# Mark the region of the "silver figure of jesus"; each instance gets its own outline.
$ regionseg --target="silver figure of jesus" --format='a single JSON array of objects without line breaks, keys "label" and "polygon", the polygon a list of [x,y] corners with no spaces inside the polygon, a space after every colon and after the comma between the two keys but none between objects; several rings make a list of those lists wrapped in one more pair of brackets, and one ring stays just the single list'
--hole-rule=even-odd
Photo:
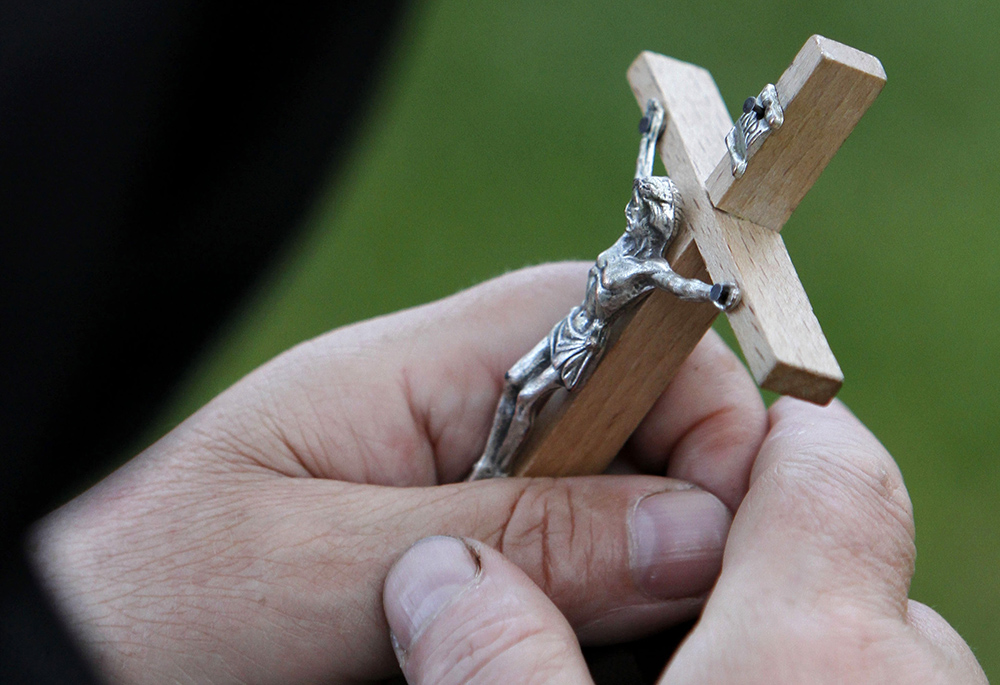
[{"label": "silver figure of jesus", "polygon": [[583,386],[604,354],[611,326],[617,316],[655,288],[666,290],[683,300],[712,303],[726,312],[738,304],[740,291],[731,283],[710,285],[699,280],[684,278],[673,271],[664,256],[676,234],[680,216],[679,191],[669,178],[652,176],[657,141],[663,126],[664,111],[657,101],[651,99],[639,127],[642,135],[631,199],[625,209],[627,222],[624,234],[608,249],[600,254],[589,273],[584,301],[554,326],[551,332],[506,373],[504,386],[484,453],[474,466],[469,480],[510,475],[519,452],[542,405],[557,389],[564,388],[571,392]]}]

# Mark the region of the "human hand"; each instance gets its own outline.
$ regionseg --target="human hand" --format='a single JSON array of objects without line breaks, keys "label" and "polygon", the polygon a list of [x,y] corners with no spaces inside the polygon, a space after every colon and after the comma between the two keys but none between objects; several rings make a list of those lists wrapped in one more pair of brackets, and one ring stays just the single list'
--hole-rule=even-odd
[{"label": "human hand", "polygon": [[[887,451],[842,404],[821,408],[786,398],[770,410],[771,427],[753,467],[750,488],[735,517],[726,546],[722,572],[697,625],[673,657],[660,683],[986,683],[985,675],[962,638],[933,609],[907,598],[915,555],[912,510],[900,473]],[[507,682],[592,683],[569,624],[528,578],[499,553],[477,542],[438,537],[413,546],[390,571],[385,588],[385,607],[405,675],[413,685]]]},{"label": "human hand", "polygon": [[766,430],[766,414],[755,387],[735,357],[714,334],[705,338],[625,450],[628,464],[668,477],[631,475],[555,480],[508,479],[458,484],[483,449],[505,370],[578,301],[589,265],[571,263],[517,272],[434,304],[337,330],[285,353],[240,381],[108,479],[41,522],[35,533],[36,563],[70,625],[107,679],[124,681],[344,682],[380,678],[397,670],[380,597],[389,566],[414,542],[433,533],[474,538],[496,547],[546,593],[585,641],[617,641],[696,615],[718,572],[723,544],[733,512],[745,493],[752,461]]}]

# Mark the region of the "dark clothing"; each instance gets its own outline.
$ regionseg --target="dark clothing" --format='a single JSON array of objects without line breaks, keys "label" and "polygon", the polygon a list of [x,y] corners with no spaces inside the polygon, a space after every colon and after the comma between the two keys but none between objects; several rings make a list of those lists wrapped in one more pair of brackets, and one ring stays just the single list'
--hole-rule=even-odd
[{"label": "dark clothing", "polygon": [[404,7],[402,0],[337,3],[286,2],[273,7],[193,0],[7,0],[0,4],[0,335],[4,375],[0,399],[0,540],[6,553],[0,578],[0,682],[86,682],[88,677],[18,553],[26,526],[117,466],[109,461],[131,445],[189,364],[288,241],[351,140]]},{"label": "dark clothing", "polygon": [[[7,0],[0,4],[0,343],[4,362],[0,401],[0,546],[0,683],[88,683],[91,678],[19,551],[26,526],[117,467],[111,460],[132,445],[186,368],[288,241],[343,153],[366,106],[394,30],[406,12],[404,0],[368,0],[364,2],[284,2],[280,10],[206,0]],[[587,657],[598,683],[654,682],[673,644],[685,635],[684,626],[634,646],[588,649]],[[572,356],[570,385],[585,374],[593,355],[580,352],[588,343],[574,333]]]}]

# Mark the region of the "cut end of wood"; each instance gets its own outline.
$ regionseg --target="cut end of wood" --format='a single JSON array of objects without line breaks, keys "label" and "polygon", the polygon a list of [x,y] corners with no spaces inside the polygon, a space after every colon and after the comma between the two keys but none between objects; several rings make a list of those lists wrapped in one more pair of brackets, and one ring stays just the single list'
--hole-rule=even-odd
[{"label": "cut end of wood", "polygon": [[628,80],[641,110],[650,98],[657,98],[665,109],[664,132],[659,145],[659,150],[667,172],[683,191],[687,187],[701,192],[705,179],[726,151],[725,136],[732,126],[732,121],[711,74],[702,67],[649,51],[643,51],[634,61],[628,71]]},{"label": "cut end of wood", "polygon": [[825,406],[836,396],[843,384],[843,375],[838,366],[835,373],[824,373],[779,362],[768,370],[763,377],[757,379],[761,387],[779,394],[795,397],[818,405]]},{"label": "cut end of wood", "polygon": [[777,94],[784,111],[784,123],[759,144],[741,178],[734,178],[728,154],[723,157],[710,174],[706,183],[713,204],[719,209],[776,231],[781,228],[883,88],[887,78],[881,63],[875,56],[815,34],[808,40],[776,83]]},{"label": "cut end of wood", "polygon": [[847,45],[814,33],[804,47],[803,52],[808,47],[812,47],[825,59],[835,61],[843,65],[868,74],[884,84],[887,78],[883,65],[877,57]]},{"label": "cut end of wood", "polygon": [[673,72],[696,74],[702,78],[712,79],[710,72],[703,67],[680,60],[648,50],[644,50],[635,58],[627,71],[627,76],[633,91],[638,98],[648,91],[648,86],[644,90],[645,81],[652,82],[656,80],[656,74],[660,72],[669,74]]}]

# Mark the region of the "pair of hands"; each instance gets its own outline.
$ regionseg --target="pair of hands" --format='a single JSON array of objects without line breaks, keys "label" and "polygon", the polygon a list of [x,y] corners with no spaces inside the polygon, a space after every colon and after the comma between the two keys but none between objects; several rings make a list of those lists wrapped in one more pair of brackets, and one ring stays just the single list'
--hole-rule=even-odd
[{"label": "pair of hands", "polygon": [[914,559],[912,511],[899,470],[879,442],[841,405],[820,408],[782,399],[768,413],[745,369],[714,333],[706,337],[637,431],[609,476],[563,479],[510,479],[460,484],[487,436],[504,371],[576,302],[588,265],[568,263],[516,272],[439,302],[334,331],[285,353],[243,379],[113,475],[41,522],[34,532],[35,560],[58,605],[103,675],[120,682],[354,682],[387,677],[401,668],[411,683],[589,681],[577,639],[595,644],[626,640],[704,613],[663,676],[663,682],[985,682],[984,675],[962,639],[932,610],[906,598]]}]

